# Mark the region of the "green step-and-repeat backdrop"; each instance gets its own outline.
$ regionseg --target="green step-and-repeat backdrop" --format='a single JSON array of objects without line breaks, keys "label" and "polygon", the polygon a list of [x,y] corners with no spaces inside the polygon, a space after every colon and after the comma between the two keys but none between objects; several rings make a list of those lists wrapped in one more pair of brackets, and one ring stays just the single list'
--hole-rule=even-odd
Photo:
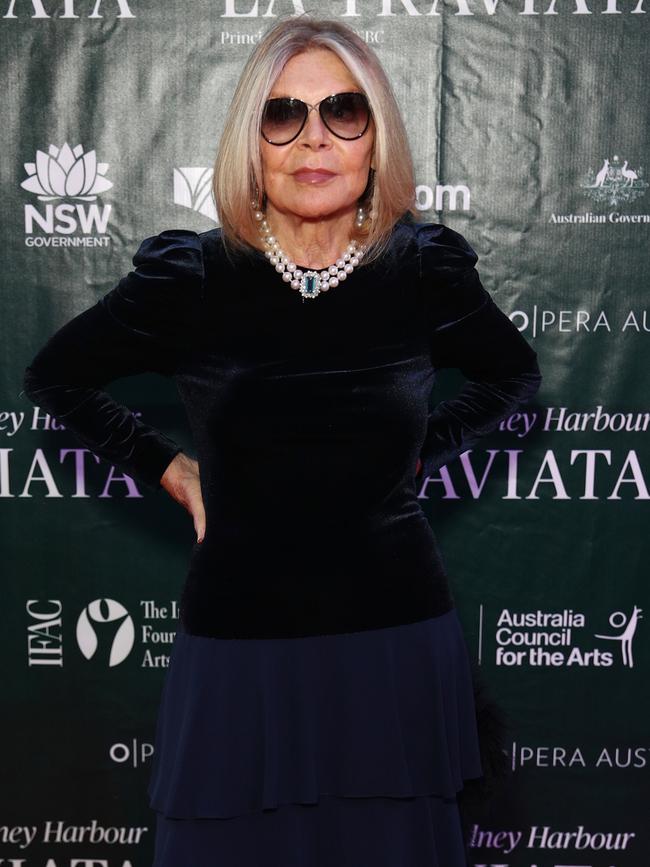
[{"label": "green step-and-repeat backdrop", "polygon": [[[441,545],[473,661],[511,723],[510,778],[466,829],[473,867],[646,867],[650,862],[648,585],[650,469],[649,309],[648,77],[648,11],[643,0],[352,0],[305,4],[252,0],[0,0],[2,178],[0,480],[2,552],[2,705],[3,775],[0,817],[0,863],[18,867],[146,867],[151,861],[155,817],[145,801],[157,707],[178,615],[178,601],[194,536],[191,517],[163,491],[147,492],[81,447],[62,425],[21,395],[23,369],[51,333],[118,283],[141,240],[166,228],[210,229],[219,224],[210,189],[211,170],[229,101],[245,60],[262,34],[279,16],[307,11],[346,21],[376,50],[389,73],[405,117],[417,169],[417,201],[423,217],[459,230],[477,251],[483,283],[537,351],[545,382],[533,401],[470,451],[423,483],[420,497]],[[190,431],[172,382],[149,374],[113,382],[110,393],[194,453]],[[441,372],[432,403],[463,385],[459,373]]]}]

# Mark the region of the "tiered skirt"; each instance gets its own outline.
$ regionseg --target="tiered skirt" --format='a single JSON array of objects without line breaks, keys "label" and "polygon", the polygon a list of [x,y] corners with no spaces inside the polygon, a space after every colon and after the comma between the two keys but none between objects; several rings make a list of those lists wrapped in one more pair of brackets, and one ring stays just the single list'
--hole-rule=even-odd
[{"label": "tiered skirt", "polygon": [[467,858],[457,799],[465,780],[482,777],[470,660],[456,608],[447,613],[417,622],[373,630],[296,638],[224,639],[176,633],[165,678],[156,729],[152,772],[148,790],[150,807],[156,811],[155,867],[466,867]]}]

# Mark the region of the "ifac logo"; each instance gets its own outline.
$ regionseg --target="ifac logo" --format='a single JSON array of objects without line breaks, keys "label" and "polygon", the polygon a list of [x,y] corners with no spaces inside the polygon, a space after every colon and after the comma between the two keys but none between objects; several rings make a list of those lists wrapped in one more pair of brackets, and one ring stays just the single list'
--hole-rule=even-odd
[{"label": "ifac logo", "polygon": [[[87,605],[78,618],[76,628],[76,636],[79,648],[87,660],[99,655],[108,667],[114,667],[126,659],[133,648],[135,636],[133,619],[124,605],[113,599],[103,598],[94,600]],[[108,624],[109,630],[106,635],[104,629]],[[100,641],[98,633],[102,634],[100,651]]]},{"label": "ifac logo", "polygon": [[635,169],[630,168],[627,160],[621,161],[618,155],[614,155],[611,160],[605,157],[597,170],[590,168],[586,174],[580,186],[588,197],[598,204],[617,207],[622,204],[629,204],[645,194],[648,184],[643,178],[644,172],[640,166]]},{"label": "ifac logo", "polygon": [[112,188],[113,183],[105,177],[108,170],[108,163],[98,162],[95,150],[85,151],[81,143],[73,148],[66,142],[60,148],[50,144],[47,152],[38,149],[35,161],[23,163],[29,177],[20,184],[22,188],[35,195],[39,201],[44,203],[43,208],[31,204],[25,205],[25,229],[30,236],[37,230],[50,237],[31,238],[31,246],[53,246],[52,236],[63,236],[81,232],[85,234],[105,234],[111,210],[111,205],[99,206],[96,202],[98,195]]}]

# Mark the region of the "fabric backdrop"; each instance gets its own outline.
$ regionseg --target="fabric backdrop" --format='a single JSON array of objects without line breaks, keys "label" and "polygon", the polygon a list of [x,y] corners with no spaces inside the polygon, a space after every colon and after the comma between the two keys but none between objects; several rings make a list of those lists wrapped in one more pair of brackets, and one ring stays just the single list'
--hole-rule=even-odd
[{"label": "fabric backdrop", "polygon": [[[164,492],[146,492],[95,457],[21,394],[23,369],[49,334],[117,284],[142,239],[167,228],[210,229],[219,223],[210,192],[211,169],[229,100],[245,61],[261,33],[280,16],[306,10],[349,23],[380,54],[403,109],[417,168],[417,200],[424,217],[459,230],[477,251],[483,284],[537,350],[545,380],[532,405],[423,485],[419,496],[440,542],[474,663],[489,691],[508,715],[510,780],[467,827],[473,864],[515,867],[645,867],[649,862],[648,528],[650,471],[648,384],[648,179],[648,14],[644,0],[354,0],[298,4],[267,0],[1,0],[2,172],[0,481],[3,582],[2,718],[5,772],[0,815],[0,863],[30,867],[149,865],[155,821],[145,798],[155,718],[193,535],[192,518]],[[110,393],[193,452],[191,435],[173,384],[150,374],[116,381]],[[461,388],[460,373],[444,371],[431,398],[435,402]]]}]

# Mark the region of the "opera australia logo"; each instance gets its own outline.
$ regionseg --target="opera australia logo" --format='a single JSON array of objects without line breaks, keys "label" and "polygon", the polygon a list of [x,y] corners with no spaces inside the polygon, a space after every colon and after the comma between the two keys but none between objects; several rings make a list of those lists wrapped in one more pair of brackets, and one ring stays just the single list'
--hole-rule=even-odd
[{"label": "opera australia logo", "polygon": [[76,635],[78,645],[85,659],[97,658],[101,656],[109,667],[114,667],[125,660],[133,648],[135,637],[135,630],[133,620],[128,611],[122,604],[112,599],[105,598],[93,600],[85,607],[77,620]]},{"label": "opera australia logo", "polygon": [[52,236],[57,237],[56,247],[66,244],[65,236],[69,236],[76,232],[105,234],[111,209],[111,205],[97,206],[97,196],[113,187],[113,183],[105,177],[109,164],[98,162],[95,150],[87,151],[79,144],[73,148],[66,142],[59,148],[51,144],[47,152],[38,149],[35,162],[23,163],[29,177],[20,184],[22,188],[36,195],[39,201],[45,203],[41,208],[34,205],[25,205],[25,226],[28,234],[34,234],[35,229],[49,237],[32,238],[30,246],[52,246]]},{"label": "opera australia logo", "polygon": [[212,192],[212,181],[213,173],[211,169],[203,167],[184,167],[182,168],[174,168],[173,175],[173,199],[174,203],[195,211],[214,221],[219,222]]},{"label": "opera australia logo", "polygon": [[643,167],[638,167],[633,170],[625,159],[622,164],[619,156],[614,155],[612,159],[604,158],[597,170],[590,168],[580,185],[586,195],[596,203],[606,206],[617,207],[623,204],[628,204],[645,194],[648,184],[643,178]]}]

